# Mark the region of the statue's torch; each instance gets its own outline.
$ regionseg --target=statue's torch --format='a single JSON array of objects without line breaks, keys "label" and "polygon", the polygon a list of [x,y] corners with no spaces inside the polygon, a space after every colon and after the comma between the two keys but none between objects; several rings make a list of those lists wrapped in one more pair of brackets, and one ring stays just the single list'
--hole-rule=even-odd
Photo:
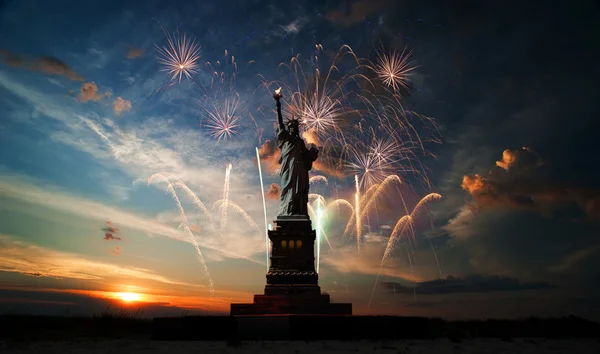
[{"label": "statue's torch", "polygon": [[274,93],[273,98],[277,101],[279,101],[282,96],[281,91],[281,87],[279,87],[279,88],[275,90],[275,95]]}]

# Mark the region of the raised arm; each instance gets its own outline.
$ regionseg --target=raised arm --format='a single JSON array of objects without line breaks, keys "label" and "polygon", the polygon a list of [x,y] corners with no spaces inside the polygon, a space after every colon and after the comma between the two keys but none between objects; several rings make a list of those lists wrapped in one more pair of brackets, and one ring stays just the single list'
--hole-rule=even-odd
[{"label": "raised arm", "polygon": [[279,127],[280,130],[285,130],[285,126],[283,122],[283,119],[281,111],[281,104],[279,99],[276,100],[277,111],[277,115]]}]

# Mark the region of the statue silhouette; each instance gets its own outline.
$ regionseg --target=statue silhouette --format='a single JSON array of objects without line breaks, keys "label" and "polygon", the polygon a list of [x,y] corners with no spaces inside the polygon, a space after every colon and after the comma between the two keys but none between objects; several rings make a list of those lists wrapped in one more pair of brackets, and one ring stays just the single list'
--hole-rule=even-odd
[{"label": "statue silhouette", "polygon": [[278,163],[281,164],[280,172],[281,180],[280,209],[278,215],[282,216],[303,215],[308,215],[308,209],[309,177],[308,173],[312,167],[312,163],[318,158],[318,150],[313,147],[307,149],[305,144],[299,133],[299,126],[300,122],[296,119],[288,120],[287,129],[283,122],[280,99],[283,96],[278,92],[273,96],[276,101],[278,119],[277,138],[277,144],[281,151],[281,153]]}]

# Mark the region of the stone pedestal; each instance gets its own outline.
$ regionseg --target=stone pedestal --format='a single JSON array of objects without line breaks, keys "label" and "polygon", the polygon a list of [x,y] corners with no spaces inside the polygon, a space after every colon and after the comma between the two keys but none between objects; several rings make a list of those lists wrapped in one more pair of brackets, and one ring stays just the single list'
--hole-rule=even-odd
[{"label": "stone pedestal", "polygon": [[269,237],[272,247],[269,270],[266,276],[266,284],[264,294],[254,295],[254,302],[250,304],[231,304],[231,315],[282,314],[325,314],[352,315],[352,309],[351,304],[341,304],[331,303],[329,294],[322,294],[318,282],[318,275],[315,269],[315,260],[314,253],[316,234],[312,228],[310,219],[306,216],[279,216],[274,223],[274,229],[269,231]]}]

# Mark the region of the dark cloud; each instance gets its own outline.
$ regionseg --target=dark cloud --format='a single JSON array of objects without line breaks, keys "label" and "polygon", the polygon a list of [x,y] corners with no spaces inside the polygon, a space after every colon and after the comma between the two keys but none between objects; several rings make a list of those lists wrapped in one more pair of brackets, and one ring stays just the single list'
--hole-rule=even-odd
[{"label": "dark cloud", "polygon": [[120,237],[116,236],[112,233],[108,232],[106,232],[103,239],[106,240],[123,240]]},{"label": "dark cloud", "polygon": [[[106,221],[105,223],[107,226],[101,230],[105,232],[103,240],[123,240],[119,237],[115,235],[121,231],[118,228],[114,227],[111,221]],[[115,254],[115,250],[119,254],[121,250],[119,246],[118,251],[115,247],[111,253]]]},{"label": "dark cloud", "polygon": [[476,213],[465,207],[456,217],[450,220],[445,228],[451,237],[446,254],[439,259],[442,264],[464,274],[474,273],[485,274],[497,274],[513,277],[528,281],[549,281],[559,286],[575,288],[597,288],[599,284],[589,281],[600,275],[599,247],[600,241],[597,236],[600,232],[600,227],[595,223],[565,219],[550,218],[531,210],[508,208],[498,208],[482,210]]},{"label": "dark cloud", "polygon": [[5,63],[10,66],[17,67],[21,67],[25,65],[26,58],[24,56],[17,54],[4,50],[0,50],[0,55]]},{"label": "dark cloud", "polygon": [[83,76],[75,72],[65,63],[58,59],[51,57],[45,57],[33,60],[31,68],[51,75],[58,75],[63,76],[71,80],[76,81],[84,81]]},{"label": "dark cloud", "polygon": [[83,76],[77,73],[61,60],[51,57],[31,58],[5,50],[0,50],[0,55],[5,63],[11,66],[16,67],[24,68],[29,70],[42,72],[46,74],[62,76],[74,81],[82,81],[84,80]]},{"label": "dark cloud", "polygon": [[329,12],[326,17],[332,22],[341,26],[352,26],[360,23],[368,16],[376,15],[379,13],[383,14],[384,10],[389,10],[390,6],[394,5],[394,0],[354,0],[352,1],[345,1],[342,6]]},{"label": "dark cloud", "polygon": [[523,283],[513,278],[497,276],[481,276],[474,275],[463,278],[448,276],[444,279],[434,280],[416,283],[414,287],[408,287],[399,283],[391,282],[383,282],[382,286],[394,294],[406,294],[413,295],[415,292],[420,295],[458,294],[467,293],[482,293],[529,290],[540,289],[551,289],[556,287],[547,283]]},{"label": "dark cloud", "polygon": [[[462,183],[462,188],[470,193],[475,203],[475,209],[499,207],[520,208],[534,210],[547,215],[553,215],[553,211],[574,207],[578,208],[591,220],[600,220],[600,190],[589,189],[577,184],[566,184],[557,177],[537,153],[525,147],[517,150],[504,150],[502,157],[490,171],[487,175],[464,175]],[[560,164],[561,160],[555,163]]]}]

